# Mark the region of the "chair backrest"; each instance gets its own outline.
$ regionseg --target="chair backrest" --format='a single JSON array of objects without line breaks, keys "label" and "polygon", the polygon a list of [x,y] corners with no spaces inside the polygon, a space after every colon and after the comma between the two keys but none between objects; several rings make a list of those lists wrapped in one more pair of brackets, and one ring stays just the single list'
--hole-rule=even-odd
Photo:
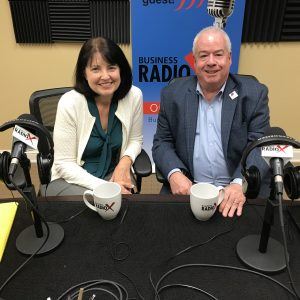
[{"label": "chair backrest", "polygon": [[36,117],[37,121],[47,128],[52,135],[53,133],[55,121],[58,102],[61,96],[72,89],[72,87],[62,87],[60,88],[55,88],[42,90],[34,92],[30,97],[29,103],[30,113]]}]

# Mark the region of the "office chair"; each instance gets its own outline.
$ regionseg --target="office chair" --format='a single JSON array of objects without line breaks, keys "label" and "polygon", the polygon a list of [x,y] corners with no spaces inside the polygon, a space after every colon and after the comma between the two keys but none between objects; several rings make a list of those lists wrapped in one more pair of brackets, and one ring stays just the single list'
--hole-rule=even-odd
[{"label": "office chair", "polygon": [[[63,87],[59,88],[55,88],[42,90],[34,92],[30,97],[29,103],[30,113],[36,117],[37,121],[41,123],[45,127],[49,130],[50,133],[53,137],[53,133],[55,121],[58,102],[61,96],[72,89],[72,87]],[[135,174],[136,180],[136,185],[137,193],[140,193],[141,189],[142,182],[142,178],[149,176],[152,172],[152,165],[149,157],[147,153],[142,149],[141,153],[137,157],[133,165],[133,169]]]},{"label": "office chair", "polygon": [[168,180],[165,178],[164,177],[159,169],[159,167],[158,169],[156,165],[155,168],[155,172],[157,181],[161,183],[166,184],[168,183]]}]

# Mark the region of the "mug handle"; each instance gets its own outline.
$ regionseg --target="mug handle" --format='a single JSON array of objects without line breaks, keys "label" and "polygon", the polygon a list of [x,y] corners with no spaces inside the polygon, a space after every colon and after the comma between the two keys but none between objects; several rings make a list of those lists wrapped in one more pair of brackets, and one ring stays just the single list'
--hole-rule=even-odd
[{"label": "mug handle", "polygon": [[219,198],[217,206],[220,205],[224,198],[225,192],[224,187],[222,186],[218,186],[217,188],[221,194],[219,194]]},{"label": "mug handle", "polygon": [[95,211],[97,211],[95,206],[91,205],[88,201],[86,197],[86,195],[88,195],[93,196],[93,192],[90,190],[86,190],[83,195],[83,198],[86,205],[91,209]]}]

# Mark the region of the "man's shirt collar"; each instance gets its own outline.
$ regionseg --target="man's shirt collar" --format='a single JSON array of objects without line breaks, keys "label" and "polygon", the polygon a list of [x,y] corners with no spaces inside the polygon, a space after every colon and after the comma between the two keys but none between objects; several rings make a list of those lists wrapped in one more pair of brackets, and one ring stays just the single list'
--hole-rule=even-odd
[{"label": "man's shirt collar", "polygon": [[[218,102],[219,101],[222,101],[222,96],[224,92],[227,81],[226,80],[218,92],[215,97],[217,97]],[[204,96],[201,88],[199,82],[197,82],[196,91],[197,95],[201,95],[201,96],[204,100],[205,98]]]}]

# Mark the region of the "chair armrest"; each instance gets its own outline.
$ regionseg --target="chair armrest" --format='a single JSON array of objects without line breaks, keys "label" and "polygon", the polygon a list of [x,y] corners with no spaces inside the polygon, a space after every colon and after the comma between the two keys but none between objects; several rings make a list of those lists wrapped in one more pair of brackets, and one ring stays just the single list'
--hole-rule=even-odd
[{"label": "chair armrest", "polygon": [[164,184],[168,184],[168,180],[164,178],[161,172],[157,167],[158,166],[154,166],[156,167],[156,177],[157,181]]},{"label": "chair armrest", "polygon": [[133,168],[136,175],[142,177],[146,177],[152,174],[152,165],[149,157],[147,153],[142,149],[140,154],[137,156],[135,161],[133,164]]}]

